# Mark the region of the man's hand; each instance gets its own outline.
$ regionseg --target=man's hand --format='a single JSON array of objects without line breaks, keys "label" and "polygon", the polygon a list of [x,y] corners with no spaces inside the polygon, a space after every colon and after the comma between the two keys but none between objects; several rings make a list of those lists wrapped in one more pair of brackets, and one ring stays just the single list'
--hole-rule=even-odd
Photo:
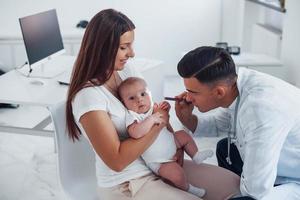
[{"label": "man's hand", "polygon": [[194,132],[197,126],[197,124],[198,120],[196,116],[192,114],[194,107],[194,105],[186,100],[187,94],[187,92],[183,92],[183,93],[175,97],[175,98],[179,99],[175,102],[175,107],[176,115],[183,125],[193,132]]},{"label": "man's hand", "polygon": [[181,94],[175,97],[175,98],[179,99],[175,102],[175,108],[176,114],[179,119],[182,123],[187,120],[191,118],[194,107],[192,103],[188,103],[186,100],[187,92],[185,92]]}]

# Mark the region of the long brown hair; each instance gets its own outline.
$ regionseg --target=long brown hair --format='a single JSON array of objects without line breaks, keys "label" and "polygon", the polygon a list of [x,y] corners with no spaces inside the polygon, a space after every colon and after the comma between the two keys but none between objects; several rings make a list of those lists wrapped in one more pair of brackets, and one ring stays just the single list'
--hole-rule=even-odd
[{"label": "long brown hair", "polygon": [[71,81],[69,87],[66,105],[66,119],[69,136],[73,141],[78,140],[81,134],[80,130],[75,121],[72,108],[72,102],[77,93],[83,88],[93,86],[98,86],[104,84],[111,76],[114,70],[115,60],[120,43],[120,36],[126,32],[133,30],[135,27],[132,21],[122,13],[112,9],[107,9],[99,12],[93,17],[86,28],[78,55],[73,68]]}]

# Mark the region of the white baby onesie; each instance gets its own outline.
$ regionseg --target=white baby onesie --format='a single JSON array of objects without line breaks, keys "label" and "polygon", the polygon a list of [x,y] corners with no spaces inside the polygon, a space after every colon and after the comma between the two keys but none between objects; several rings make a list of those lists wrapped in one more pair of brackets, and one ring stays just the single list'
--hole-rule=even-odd
[{"label": "white baby onesie", "polygon": [[[175,141],[174,134],[167,129],[168,128],[163,128],[154,142],[142,155],[142,157],[146,163],[149,168],[153,171],[158,174],[158,170],[160,166],[160,163],[168,162],[173,161],[172,159],[176,152],[176,145]],[[133,111],[129,110],[127,114],[126,115],[126,127],[127,127],[134,123],[135,121],[140,122],[144,120],[153,113],[153,106],[147,113],[143,114],[139,114]]]}]

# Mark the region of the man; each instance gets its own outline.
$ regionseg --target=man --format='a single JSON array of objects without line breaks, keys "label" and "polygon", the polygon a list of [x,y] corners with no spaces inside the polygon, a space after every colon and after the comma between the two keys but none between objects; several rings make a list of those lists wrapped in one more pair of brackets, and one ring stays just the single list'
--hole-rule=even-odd
[{"label": "man", "polygon": [[[293,86],[275,77],[251,70],[240,68],[237,75],[235,65],[230,55],[224,49],[212,47],[200,47],[187,53],[178,64],[178,72],[183,79],[187,91],[176,97],[180,100],[175,103],[176,115],[183,124],[194,133],[215,135],[219,132],[228,132],[229,137],[218,142],[216,152],[219,165],[232,171],[241,176],[240,187],[242,195],[258,199],[290,199],[300,199],[300,90]],[[199,118],[192,114],[195,105],[200,112],[206,112],[219,107],[218,112]]]}]

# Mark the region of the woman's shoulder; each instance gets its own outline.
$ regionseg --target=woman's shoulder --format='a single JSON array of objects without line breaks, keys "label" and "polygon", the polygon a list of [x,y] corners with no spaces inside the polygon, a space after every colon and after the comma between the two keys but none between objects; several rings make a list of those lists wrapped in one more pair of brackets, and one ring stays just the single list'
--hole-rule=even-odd
[{"label": "woman's shoulder", "polygon": [[99,104],[102,105],[106,105],[108,104],[108,100],[107,97],[104,92],[102,86],[93,86],[91,87],[87,87],[83,88],[79,91],[77,93],[74,98],[72,102],[73,106],[83,106]]},{"label": "woman's shoulder", "polygon": [[90,86],[88,87],[82,88],[82,89],[78,91],[74,99],[79,98],[85,97],[92,98],[96,98],[100,96],[103,96],[104,94],[102,89],[101,87],[103,86]]},{"label": "woman's shoulder", "polygon": [[109,103],[109,101],[99,86],[95,86],[97,87],[87,87],[82,89],[77,93],[72,102],[73,114],[78,121],[83,114],[90,111],[97,110],[107,111]]}]

